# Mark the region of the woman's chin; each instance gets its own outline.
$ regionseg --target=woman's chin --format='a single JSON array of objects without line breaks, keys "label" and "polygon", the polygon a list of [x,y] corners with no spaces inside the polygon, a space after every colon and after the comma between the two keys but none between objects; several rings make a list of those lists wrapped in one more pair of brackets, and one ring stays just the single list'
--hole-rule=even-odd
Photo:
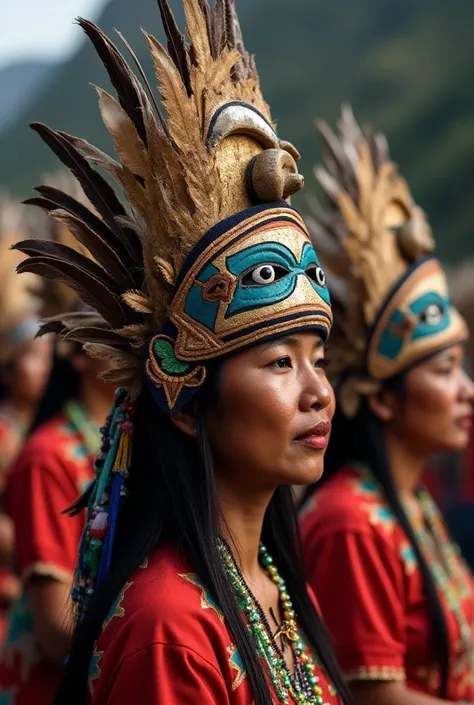
[{"label": "woman's chin", "polygon": [[321,478],[323,474],[324,470],[324,465],[321,458],[321,462],[317,464],[310,468],[304,469],[300,468],[292,474],[290,482],[291,484],[296,486],[307,485],[312,484],[318,482]]}]

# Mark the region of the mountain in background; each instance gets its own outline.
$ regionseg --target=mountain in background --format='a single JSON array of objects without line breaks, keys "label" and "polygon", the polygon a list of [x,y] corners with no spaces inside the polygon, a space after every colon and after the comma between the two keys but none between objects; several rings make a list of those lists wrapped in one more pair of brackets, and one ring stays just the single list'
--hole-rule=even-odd
[{"label": "mountain in background", "polygon": [[[473,252],[471,232],[474,222],[474,200],[470,194],[474,179],[474,92],[471,85],[474,68],[474,44],[471,37],[474,18],[474,4],[469,0],[457,0],[456,9],[444,0],[361,0],[290,0],[236,0],[248,51],[257,52],[257,62],[265,97],[269,101],[282,138],[291,140],[303,154],[301,169],[307,178],[306,190],[316,188],[311,166],[320,158],[319,143],[313,126],[314,118],[322,116],[334,125],[342,101],[351,101],[359,121],[369,121],[388,135],[393,158],[399,163],[418,201],[429,213],[439,244],[439,255],[451,261]],[[98,83],[108,89],[108,80],[92,48],[86,43],[74,58],[62,66],[41,94],[26,108],[17,123],[0,136],[0,182],[20,195],[28,194],[43,172],[58,166],[54,156],[26,126],[33,119],[88,139],[107,151],[112,144],[101,123],[95,93],[89,83]],[[123,31],[146,69],[151,70],[140,26],[162,39],[159,14],[154,0],[113,0],[98,23],[107,33],[116,28]],[[304,199],[300,195],[295,204],[304,207]]]},{"label": "mountain in background", "polygon": [[35,100],[44,89],[48,81],[53,79],[55,64],[41,61],[26,61],[7,65],[0,70],[0,94],[2,98],[0,104],[0,134],[16,121]]}]

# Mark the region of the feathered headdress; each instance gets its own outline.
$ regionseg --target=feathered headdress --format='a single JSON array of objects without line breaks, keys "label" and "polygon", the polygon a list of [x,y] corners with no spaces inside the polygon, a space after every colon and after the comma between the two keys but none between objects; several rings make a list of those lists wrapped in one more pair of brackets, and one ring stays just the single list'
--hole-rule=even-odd
[{"label": "feathered headdress", "polygon": [[16,268],[24,258],[17,252],[12,251],[11,247],[19,240],[25,237],[25,231],[28,227],[23,206],[9,199],[5,193],[0,196],[0,364],[7,362],[17,354],[19,348],[27,341],[34,338],[39,329],[39,325],[37,313],[40,306],[38,295],[41,284],[40,278],[33,274],[23,277],[17,277]]},{"label": "feathered headdress", "polygon": [[[117,513],[130,460],[131,402],[141,391],[144,379],[157,404],[168,414],[178,411],[199,390],[206,378],[208,361],[249,345],[293,331],[315,328],[326,339],[333,319],[325,279],[302,218],[285,200],[304,184],[296,169],[297,149],[278,138],[260,88],[254,62],[244,48],[233,0],[217,0],[212,9],[206,0],[184,0],[188,39],[180,33],[166,0],[159,0],[168,49],[145,32],[154,65],[166,118],[162,115],[148,80],[122,36],[140,77],[139,81],[116,46],[94,24],[79,19],[105,66],[118,98],[97,87],[102,118],[115,143],[116,160],[82,140],[35,123],[34,128],[78,179],[95,212],[57,188],[40,187],[36,203],[65,225],[93,256],[94,262],[60,243],[23,248],[30,258],[21,268],[70,285],[103,319],[93,325],[80,314],[60,318],[64,336],[82,342],[90,355],[114,361],[116,369],[103,377],[123,386],[105,430],[103,450],[97,461],[97,481],[91,493],[89,520],[82,546],[81,568],[76,585],[76,597],[84,607],[96,581],[107,575]],[[122,190],[122,201],[96,168],[104,170]]]},{"label": "feathered headdress", "polygon": [[350,416],[356,412],[360,396],[376,390],[380,382],[393,376],[437,350],[467,337],[466,325],[449,300],[445,275],[438,261],[432,257],[435,244],[425,213],[415,204],[407,184],[390,158],[386,139],[369,128],[361,129],[355,120],[351,109],[345,106],[335,135],[324,121],[317,124],[325,150],[325,167],[316,167],[315,174],[325,195],[324,207],[312,200],[312,215],[307,220],[313,242],[325,263],[332,293],[335,324],[331,339],[332,369],[343,410]]},{"label": "feathered headdress", "polygon": [[[66,319],[64,331],[69,337],[85,343],[90,355],[113,360],[117,369],[107,375],[109,380],[127,387],[132,397],[139,392],[143,378],[143,346],[148,343],[146,370],[152,387],[163,391],[156,399],[165,409],[177,410],[203,382],[206,369],[196,363],[242,346],[244,330],[249,330],[244,342],[253,342],[259,337],[258,324],[268,319],[268,311],[248,287],[230,312],[240,271],[229,272],[225,262],[210,262],[210,253],[192,252],[204,235],[217,226],[208,239],[215,239],[221,232],[228,242],[255,241],[250,233],[266,231],[273,221],[273,231],[291,230],[297,239],[307,235],[301,217],[282,200],[300,188],[303,181],[296,168],[297,150],[276,136],[268,108],[261,93],[253,60],[245,50],[232,0],[218,0],[212,9],[202,0],[184,0],[189,43],[179,31],[166,1],[159,2],[168,44],[168,52],[150,35],[145,33],[155,67],[167,120],[162,116],[147,79],[138,65],[144,88],[114,44],[92,22],[79,20],[103,61],[119,99],[97,87],[102,118],[114,141],[118,161],[80,139],[35,123],[35,129],[78,180],[97,213],[93,213],[75,199],[55,188],[40,186],[37,202],[63,223],[94,257],[93,263],[63,245],[51,243],[37,252],[20,268],[69,285],[104,318],[101,326],[83,326],[80,315]],[[329,306],[308,283],[317,304],[312,322],[328,330],[330,318]],[[299,317],[306,312],[312,296],[301,279],[292,300]],[[104,169],[120,187],[130,208],[126,208],[96,167]],[[325,285],[316,260],[309,262],[314,286]],[[197,297],[202,308],[200,320],[193,307]],[[162,338],[152,340],[154,333],[165,330]],[[291,256],[284,266],[295,268]],[[295,253],[298,260],[303,261],[301,250]]]}]

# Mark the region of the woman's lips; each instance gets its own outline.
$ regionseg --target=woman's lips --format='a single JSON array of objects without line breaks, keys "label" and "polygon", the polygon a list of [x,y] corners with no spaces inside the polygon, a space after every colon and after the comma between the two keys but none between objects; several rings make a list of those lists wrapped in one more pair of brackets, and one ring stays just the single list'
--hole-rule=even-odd
[{"label": "woman's lips", "polygon": [[327,448],[328,443],[328,439],[326,436],[316,435],[310,435],[298,439],[295,441],[301,444],[312,448],[321,450]]},{"label": "woman's lips", "polygon": [[472,428],[473,422],[473,416],[471,415],[467,415],[465,416],[457,419],[456,422],[457,425],[464,430],[469,430]]},{"label": "woman's lips", "polygon": [[318,424],[304,433],[296,437],[295,441],[305,446],[320,450],[328,447],[328,439],[331,429],[331,421],[323,421]]}]

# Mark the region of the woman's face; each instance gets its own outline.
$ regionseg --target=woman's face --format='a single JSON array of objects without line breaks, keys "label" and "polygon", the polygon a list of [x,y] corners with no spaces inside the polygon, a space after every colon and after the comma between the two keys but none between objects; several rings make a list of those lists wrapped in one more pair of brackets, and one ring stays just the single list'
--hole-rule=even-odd
[{"label": "woman's face", "polygon": [[272,488],[279,484],[306,484],[318,480],[323,472],[323,460],[335,407],[334,395],[325,373],[324,346],[318,334],[306,332],[295,334],[253,347],[235,355],[223,363],[220,374],[218,400],[207,414],[206,421],[212,447],[216,473],[231,479],[235,478],[249,485]]},{"label": "woman's face", "polygon": [[5,382],[12,395],[30,404],[36,404],[40,399],[43,393],[51,370],[52,360],[52,342],[49,336],[32,339],[25,343],[17,355],[8,372],[4,376]]},{"label": "woman's face", "polygon": [[398,435],[403,435],[405,442],[422,455],[428,455],[440,452],[459,451],[464,449],[468,442],[473,419],[472,410],[474,399],[474,383],[462,368],[464,355],[462,345],[455,345],[441,352],[407,372],[405,398],[399,408],[398,412],[391,421]]}]

